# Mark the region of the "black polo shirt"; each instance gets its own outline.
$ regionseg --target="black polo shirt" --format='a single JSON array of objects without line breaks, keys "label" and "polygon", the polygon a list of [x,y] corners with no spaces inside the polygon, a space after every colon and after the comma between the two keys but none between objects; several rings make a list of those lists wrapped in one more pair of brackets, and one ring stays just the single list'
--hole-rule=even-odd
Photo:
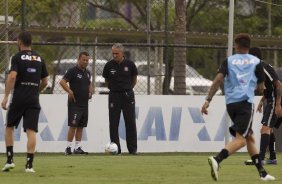
[{"label": "black polo shirt", "polygon": [[71,106],[79,106],[83,107],[88,106],[89,94],[89,88],[91,81],[91,74],[89,70],[88,69],[82,70],[77,66],[75,66],[67,70],[66,74],[64,75],[63,79],[69,82],[69,86],[72,91],[73,91],[76,102],[72,101],[68,101],[68,105]]},{"label": "black polo shirt", "polygon": [[132,90],[133,86],[132,81],[132,77],[138,75],[138,72],[135,64],[131,60],[125,59],[120,63],[115,62],[117,61],[112,60],[106,63],[106,64],[103,71],[103,77],[109,81],[109,83],[108,88],[113,92],[121,92],[129,90]]},{"label": "black polo shirt", "polygon": [[18,52],[15,56],[12,57],[11,61],[11,65],[10,72],[13,71],[17,72],[17,74],[14,88],[12,102],[25,102],[29,104],[38,104],[39,106],[39,89],[40,83],[42,78],[48,77],[48,73],[44,61],[36,52],[28,50]]},{"label": "black polo shirt", "polygon": [[264,95],[268,100],[272,100],[276,98],[276,89],[275,82],[280,79],[278,79],[278,75],[277,74],[271,65],[266,63],[262,62],[264,70],[265,78],[265,87],[266,87],[264,91]]}]

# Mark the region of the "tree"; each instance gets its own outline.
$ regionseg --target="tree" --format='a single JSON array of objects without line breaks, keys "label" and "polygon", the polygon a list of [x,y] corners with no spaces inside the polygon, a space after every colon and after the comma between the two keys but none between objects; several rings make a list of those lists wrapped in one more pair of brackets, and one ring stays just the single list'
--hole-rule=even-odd
[{"label": "tree", "polygon": [[[183,95],[186,94],[186,80],[185,82],[186,77],[185,73],[186,59],[186,48],[184,47],[175,47],[174,50],[174,93],[179,95]],[[175,0],[175,32],[174,43],[176,44],[180,44],[185,45],[186,43],[186,0]]]}]

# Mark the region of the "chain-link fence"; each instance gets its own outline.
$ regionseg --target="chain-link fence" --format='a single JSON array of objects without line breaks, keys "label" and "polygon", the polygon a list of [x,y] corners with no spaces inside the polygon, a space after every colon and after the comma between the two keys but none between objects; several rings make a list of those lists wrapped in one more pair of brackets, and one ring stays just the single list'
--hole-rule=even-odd
[{"label": "chain-link fence", "polygon": [[[34,44],[33,49],[40,53],[45,60],[50,74],[48,87],[45,92],[58,94],[64,92],[59,85],[60,80],[67,69],[75,64],[79,51],[88,51],[92,58],[89,68],[91,69],[96,86],[96,93],[106,93],[107,89],[101,74],[105,62],[111,59],[111,43],[119,42],[124,44],[126,48],[126,56],[135,62],[139,70],[138,82],[135,88],[136,94],[206,94],[208,89],[219,66],[226,56],[228,17],[228,0],[207,1],[185,1],[182,5],[186,11],[185,28],[187,32],[178,35],[177,30],[181,24],[176,25],[178,15],[176,11],[178,4],[173,0],[142,0],[138,1],[132,0],[123,1],[109,0],[83,0],[79,1],[63,0],[59,1],[53,0],[44,1],[32,0],[5,0],[0,3],[0,93],[4,88],[5,74],[8,69],[11,56],[18,51],[16,44],[9,41],[15,41],[18,34],[21,30],[26,30],[32,33]],[[244,1],[237,0],[235,9],[234,32],[248,32],[253,35],[253,45],[262,47],[264,58],[278,69],[282,62],[281,57],[282,40],[279,36],[282,32],[282,23],[276,20],[281,20],[280,9],[282,8],[273,2],[271,6],[263,1],[252,0]],[[184,90],[180,93],[174,91]]]}]

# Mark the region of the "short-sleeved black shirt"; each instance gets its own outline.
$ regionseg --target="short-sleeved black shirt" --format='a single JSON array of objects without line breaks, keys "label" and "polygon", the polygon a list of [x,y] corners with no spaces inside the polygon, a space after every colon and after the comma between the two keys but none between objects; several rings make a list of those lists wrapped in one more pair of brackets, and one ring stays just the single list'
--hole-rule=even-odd
[{"label": "short-sleeved black shirt", "polygon": [[12,102],[22,102],[24,101],[30,104],[38,104],[39,106],[39,89],[40,83],[42,78],[48,77],[48,73],[44,61],[36,52],[28,50],[18,52],[15,56],[12,57],[11,61],[11,65],[10,72],[13,71],[17,72],[17,75],[15,84],[13,94]]},{"label": "short-sleeved black shirt", "polygon": [[[256,67],[255,74],[258,80],[257,79],[257,83],[261,83],[261,82],[265,81],[265,77],[263,73],[264,72],[263,69],[263,64],[261,61]],[[228,75],[228,68],[227,59],[225,59],[221,65],[218,71],[218,73],[222,73],[224,76]]]},{"label": "short-sleeved black shirt", "polygon": [[109,81],[109,86],[107,87],[111,90],[109,91],[117,92],[121,92],[129,90],[132,90],[133,86],[132,81],[132,77],[138,75],[138,72],[135,64],[131,60],[125,59],[124,60],[124,61],[120,63],[120,64],[113,60],[110,61],[106,63],[106,64],[103,71],[103,77]]},{"label": "short-sleeved black shirt", "polygon": [[277,74],[271,65],[266,63],[262,62],[264,68],[265,80],[265,87],[266,87],[264,91],[264,95],[266,99],[272,100],[276,98],[276,91],[275,82],[280,79],[278,79],[278,75]]},{"label": "short-sleeved black shirt", "polygon": [[69,68],[63,78],[65,80],[70,83],[69,84],[70,88],[73,91],[76,101],[77,102],[71,101],[69,99],[68,104],[70,106],[79,106],[83,107],[88,106],[89,94],[89,88],[91,81],[91,74],[89,70],[87,69],[83,70],[79,68],[77,67],[79,66],[75,66],[70,68]]}]

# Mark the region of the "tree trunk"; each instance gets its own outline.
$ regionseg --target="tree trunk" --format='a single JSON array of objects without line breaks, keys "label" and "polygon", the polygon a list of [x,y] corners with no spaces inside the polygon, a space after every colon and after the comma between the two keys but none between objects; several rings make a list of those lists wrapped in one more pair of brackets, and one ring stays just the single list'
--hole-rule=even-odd
[{"label": "tree trunk", "polygon": [[[185,82],[186,76],[185,68],[186,66],[186,48],[184,47],[175,47],[174,50],[174,94],[178,95],[182,95],[186,94],[186,80]],[[186,34],[185,36],[186,30],[186,0],[175,0],[175,10],[176,14],[175,21],[175,34],[174,43],[177,44],[186,44]]]}]

